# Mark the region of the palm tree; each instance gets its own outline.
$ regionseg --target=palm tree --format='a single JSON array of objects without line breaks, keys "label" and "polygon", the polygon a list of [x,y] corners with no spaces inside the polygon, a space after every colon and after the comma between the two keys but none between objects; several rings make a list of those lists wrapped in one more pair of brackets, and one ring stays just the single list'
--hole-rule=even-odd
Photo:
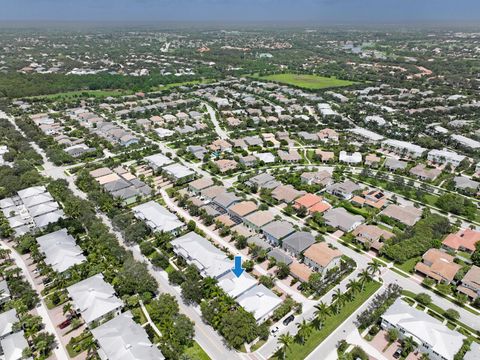
[{"label": "palm tree", "polygon": [[380,275],[381,271],[381,266],[379,262],[377,261],[373,261],[368,264],[367,269],[369,272],[373,277],[377,274]]},{"label": "palm tree", "polygon": [[353,296],[357,294],[360,291],[361,287],[361,286],[360,282],[354,279],[351,279],[347,285],[347,287],[352,295]]},{"label": "palm tree", "polygon": [[340,309],[344,304],[344,295],[340,289],[336,289],[333,295],[332,296],[332,302],[334,305],[335,314],[336,313],[338,313]]},{"label": "palm tree", "polygon": [[330,310],[328,306],[328,305],[323,302],[321,302],[313,307],[315,308],[314,316],[315,314],[314,325],[317,329],[320,329],[323,325],[323,324],[326,319],[330,314]]},{"label": "palm tree", "polygon": [[407,337],[402,341],[403,349],[402,355],[407,356],[417,345],[415,342],[412,337]]},{"label": "palm tree", "polygon": [[282,345],[283,349],[282,354],[283,359],[285,359],[286,355],[287,350],[288,351],[294,340],[293,336],[288,332],[285,334],[283,334],[279,336],[278,342]]},{"label": "palm tree", "polygon": [[370,273],[367,269],[365,269],[361,271],[358,277],[360,281],[361,287],[361,291],[363,291],[366,283],[372,281],[373,279]]},{"label": "palm tree", "polygon": [[297,335],[297,339],[300,344],[304,344],[307,338],[311,335],[312,329],[309,323],[304,319],[303,318],[302,322],[296,324],[298,330]]}]

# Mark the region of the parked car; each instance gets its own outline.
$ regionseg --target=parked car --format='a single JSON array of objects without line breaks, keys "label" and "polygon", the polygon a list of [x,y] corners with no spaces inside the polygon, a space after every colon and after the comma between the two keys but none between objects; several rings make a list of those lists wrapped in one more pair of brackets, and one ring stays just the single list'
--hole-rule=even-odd
[{"label": "parked car", "polygon": [[294,316],[293,314],[289,316],[283,320],[283,325],[287,326],[289,324],[294,320]]},{"label": "parked car", "polygon": [[63,329],[70,325],[71,321],[72,320],[68,319],[66,320],[57,326],[61,329]]},{"label": "parked car", "polygon": [[401,357],[399,356],[401,356],[403,351],[402,348],[399,347],[395,352],[393,355],[393,357],[397,359]]},{"label": "parked car", "polygon": [[276,334],[279,330],[279,327],[277,326],[271,330],[272,335]]}]

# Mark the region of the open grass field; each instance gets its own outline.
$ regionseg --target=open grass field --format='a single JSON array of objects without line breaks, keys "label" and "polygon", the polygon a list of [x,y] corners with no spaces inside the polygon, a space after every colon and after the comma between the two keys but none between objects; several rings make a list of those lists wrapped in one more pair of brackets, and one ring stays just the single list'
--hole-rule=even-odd
[{"label": "open grass field", "polygon": [[356,83],[352,81],[341,80],[334,77],[325,77],[321,76],[304,74],[299,74],[285,73],[283,74],[278,74],[263,76],[257,76],[258,79],[265,80],[274,81],[308,89],[315,90],[319,89],[349,86]]},{"label": "open grass field", "polygon": [[[381,284],[375,281],[373,281],[366,284],[364,291],[356,295],[352,302],[347,302],[338,314],[328,316],[323,327],[319,330],[313,330],[310,336],[303,345],[301,345],[295,342],[291,346],[286,355],[286,360],[297,360],[304,359],[321,343],[332,333],[356,310],[376,292],[380,288]],[[275,356],[271,359],[280,360]]]},{"label": "open grass field", "polygon": [[201,80],[196,80],[181,82],[168,84],[164,85],[160,85],[151,89],[151,91],[162,91],[177,87],[184,86],[199,84],[206,84],[211,83],[216,81],[213,79],[203,79]]}]

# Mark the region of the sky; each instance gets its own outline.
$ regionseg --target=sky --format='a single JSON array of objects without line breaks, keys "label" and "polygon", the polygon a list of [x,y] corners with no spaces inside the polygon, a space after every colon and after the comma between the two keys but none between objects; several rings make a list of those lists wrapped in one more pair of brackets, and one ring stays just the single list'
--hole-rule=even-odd
[{"label": "sky", "polygon": [[430,22],[480,23],[480,0],[0,0],[0,21],[128,21],[133,22],[144,21],[167,22],[207,22],[211,21],[224,23],[235,22],[259,22],[278,23],[282,22],[329,23],[408,23]]}]

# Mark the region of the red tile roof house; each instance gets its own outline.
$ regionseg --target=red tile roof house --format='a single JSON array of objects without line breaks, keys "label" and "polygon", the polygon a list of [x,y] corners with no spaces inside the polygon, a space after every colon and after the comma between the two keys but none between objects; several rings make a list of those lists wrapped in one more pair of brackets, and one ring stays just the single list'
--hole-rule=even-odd
[{"label": "red tile roof house", "polygon": [[439,282],[443,282],[448,284],[452,282],[456,274],[462,267],[458,264],[454,263],[454,257],[438,249],[429,249],[422,257],[422,262],[416,263],[415,270],[420,273]]},{"label": "red tile roof house", "polygon": [[321,202],[323,199],[322,197],[314,194],[308,193],[296,199],[293,206],[295,209],[299,209],[302,207],[306,207],[304,208],[309,209],[313,206]]},{"label": "red tile roof house", "polygon": [[480,241],[480,232],[475,230],[467,229],[463,229],[454,234],[450,234],[443,240],[442,245],[445,249],[449,250],[458,251],[465,251],[471,253],[475,251],[476,247],[476,243]]}]

